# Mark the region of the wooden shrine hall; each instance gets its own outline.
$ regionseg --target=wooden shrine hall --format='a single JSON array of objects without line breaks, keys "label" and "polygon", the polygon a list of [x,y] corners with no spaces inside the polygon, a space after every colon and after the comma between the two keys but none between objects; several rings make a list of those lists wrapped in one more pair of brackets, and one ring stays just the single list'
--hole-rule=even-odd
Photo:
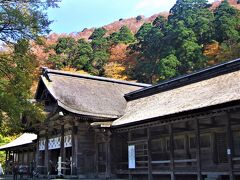
[{"label": "wooden shrine hall", "polygon": [[5,173],[6,174],[8,175],[13,173],[13,166],[16,165],[20,165],[28,170],[29,170],[30,166],[30,164],[34,162],[36,157],[35,155],[36,149],[37,135],[35,134],[29,133],[25,133],[23,134],[11,142],[2,146],[0,146],[0,151],[5,151],[6,155],[6,159],[5,160],[6,164]]},{"label": "wooden shrine hall", "polygon": [[48,115],[45,122],[32,125],[29,129],[38,135],[36,146],[36,161],[38,170],[42,176],[54,176],[58,174],[56,167],[60,161],[60,172],[64,177],[84,179],[90,178],[103,179],[113,179],[120,178],[124,179],[149,180],[240,180],[240,59],[227,62],[154,85],[150,85],[117,80],[48,69],[44,68],[41,76],[36,94],[36,101],[44,104],[45,111]]}]

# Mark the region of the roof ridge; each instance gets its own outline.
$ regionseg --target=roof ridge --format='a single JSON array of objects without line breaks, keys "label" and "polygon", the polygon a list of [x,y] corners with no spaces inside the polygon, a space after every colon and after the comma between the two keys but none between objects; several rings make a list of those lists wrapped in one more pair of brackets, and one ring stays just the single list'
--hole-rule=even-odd
[{"label": "roof ridge", "polygon": [[111,78],[101,77],[99,76],[87,75],[71,72],[50,69],[46,67],[42,67],[42,74],[49,80],[50,80],[47,74],[49,73],[54,74],[68,76],[81,78],[90,79],[96,80],[109,82],[122,84],[135,86],[142,87],[148,87],[152,86],[151,84],[139,83],[131,82],[129,81],[119,80]]},{"label": "roof ridge", "polygon": [[125,98],[130,101],[130,100],[134,100],[140,98],[152,95],[161,92],[166,91],[177,88],[183,86],[198,82],[218,76],[236,71],[240,70],[240,58],[237,59],[222,63],[202,69],[189,74],[187,74],[168,80],[162,82],[158,84],[138,90],[125,94]]}]

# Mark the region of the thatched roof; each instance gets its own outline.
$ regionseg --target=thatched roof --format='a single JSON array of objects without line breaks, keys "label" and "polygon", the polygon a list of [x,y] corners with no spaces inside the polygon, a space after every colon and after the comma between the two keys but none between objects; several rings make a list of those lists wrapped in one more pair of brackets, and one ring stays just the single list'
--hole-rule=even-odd
[{"label": "thatched roof", "polygon": [[[36,95],[36,99],[40,99],[45,87],[57,102],[59,106],[68,111],[74,113],[81,115],[97,117],[106,118],[117,118],[123,115],[127,103],[124,97],[124,94],[137,90],[141,88],[148,87],[149,85],[124,81],[117,80],[106,78],[99,77],[86,75],[82,75],[77,73],[73,73],[48,69],[45,69],[41,78],[38,89]],[[44,88],[40,88],[40,86],[44,86]]]},{"label": "thatched roof", "polygon": [[[199,81],[189,84],[181,86],[171,89],[165,89],[161,92],[157,92],[154,94],[145,96],[132,100],[128,102],[126,110],[124,116],[113,122],[112,126],[126,125],[130,123],[141,122],[154,118],[161,117],[174,114],[207,107],[225,103],[230,102],[237,100],[240,100],[240,59],[221,65],[215,67],[207,70],[202,73],[201,76],[208,79]],[[146,92],[152,89],[150,88],[156,88],[161,89],[161,86],[158,87],[154,87],[146,88]],[[215,73],[212,77],[208,77],[208,74],[211,71]],[[189,76],[187,81],[191,81],[191,76]],[[145,90],[141,90],[143,91],[139,93],[144,93]]]},{"label": "thatched roof", "polygon": [[2,146],[0,146],[0,150],[4,150],[16,147],[25,145],[25,146],[33,143],[33,141],[37,139],[37,135],[35,134],[27,133],[22,134],[20,137],[19,137],[9,143]]}]

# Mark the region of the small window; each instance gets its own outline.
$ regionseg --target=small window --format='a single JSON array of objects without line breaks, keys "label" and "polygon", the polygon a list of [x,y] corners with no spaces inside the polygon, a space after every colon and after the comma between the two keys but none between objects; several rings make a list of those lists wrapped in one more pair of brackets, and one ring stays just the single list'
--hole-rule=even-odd
[{"label": "small window", "polygon": [[233,137],[234,151],[234,155],[236,156],[240,156],[240,132],[239,131],[235,131],[234,133],[233,131]]},{"label": "small window", "polygon": [[189,149],[195,149],[196,147],[196,137],[194,136],[190,136],[189,139]]},{"label": "small window", "polygon": [[185,144],[184,137],[175,137],[174,140],[174,150],[184,150],[185,149],[185,145],[183,144]]},{"label": "small window", "polygon": [[164,146],[163,139],[159,139],[155,140],[152,140],[151,143],[151,148],[153,152],[164,152]]},{"label": "small window", "polygon": [[[200,135],[200,147],[203,148],[210,148],[211,146],[211,136],[208,134],[202,134],[204,135]],[[190,136],[189,139],[189,149],[196,149],[197,147],[196,136],[194,135],[195,136]]]},{"label": "small window", "polygon": [[208,134],[203,134],[205,135],[201,135],[200,138],[200,147],[203,148],[210,148],[211,146],[211,136]]}]

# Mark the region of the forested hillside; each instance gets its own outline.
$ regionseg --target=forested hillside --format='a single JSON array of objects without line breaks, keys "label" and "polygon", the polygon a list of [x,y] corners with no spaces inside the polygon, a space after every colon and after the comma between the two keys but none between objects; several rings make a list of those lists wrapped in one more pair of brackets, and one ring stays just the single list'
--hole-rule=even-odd
[{"label": "forested hillside", "polygon": [[[160,13],[149,18],[139,16],[128,19],[121,19],[108,25],[99,28],[85,29],[78,33],[66,34],[50,34],[49,24],[51,23],[47,16],[47,9],[57,7],[59,0],[5,0],[0,2],[0,38],[1,42],[0,63],[0,144],[6,143],[11,139],[6,136],[13,136],[26,130],[26,125],[43,120],[45,116],[41,109],[30,100],[35,92],[41,66],[47,66],[51,68],[114,78],[149,83],[155,83],[184,74],[190,73],[202,68],[240,57],[240,0],[218,1],[208,5],[207,0],[177,0],[175,5],[171,9],[169,13]],[[0,153],[0,162],[2,157]]]},{"label": "forested hillside", "polygon": [[239,45],[240,32],[239,11],[240,5],[238,0],[218,1],[208,5],[206,0],[178,0],[168,13],[161,13],[148,18],[141,16],[128,19],[123,19],[102,27],[94,29],[85,29],[81,32],[77,33],[57,35],[52,33],[47,39],[42,39],[46,46],[35,46],[33,49],[37,54],[39,65],[49,66],[53,68],[74,71],[96,75],[128,80],[136,80],[140,82],[153,83],[191,72],[218,63],[240,57]]}]

